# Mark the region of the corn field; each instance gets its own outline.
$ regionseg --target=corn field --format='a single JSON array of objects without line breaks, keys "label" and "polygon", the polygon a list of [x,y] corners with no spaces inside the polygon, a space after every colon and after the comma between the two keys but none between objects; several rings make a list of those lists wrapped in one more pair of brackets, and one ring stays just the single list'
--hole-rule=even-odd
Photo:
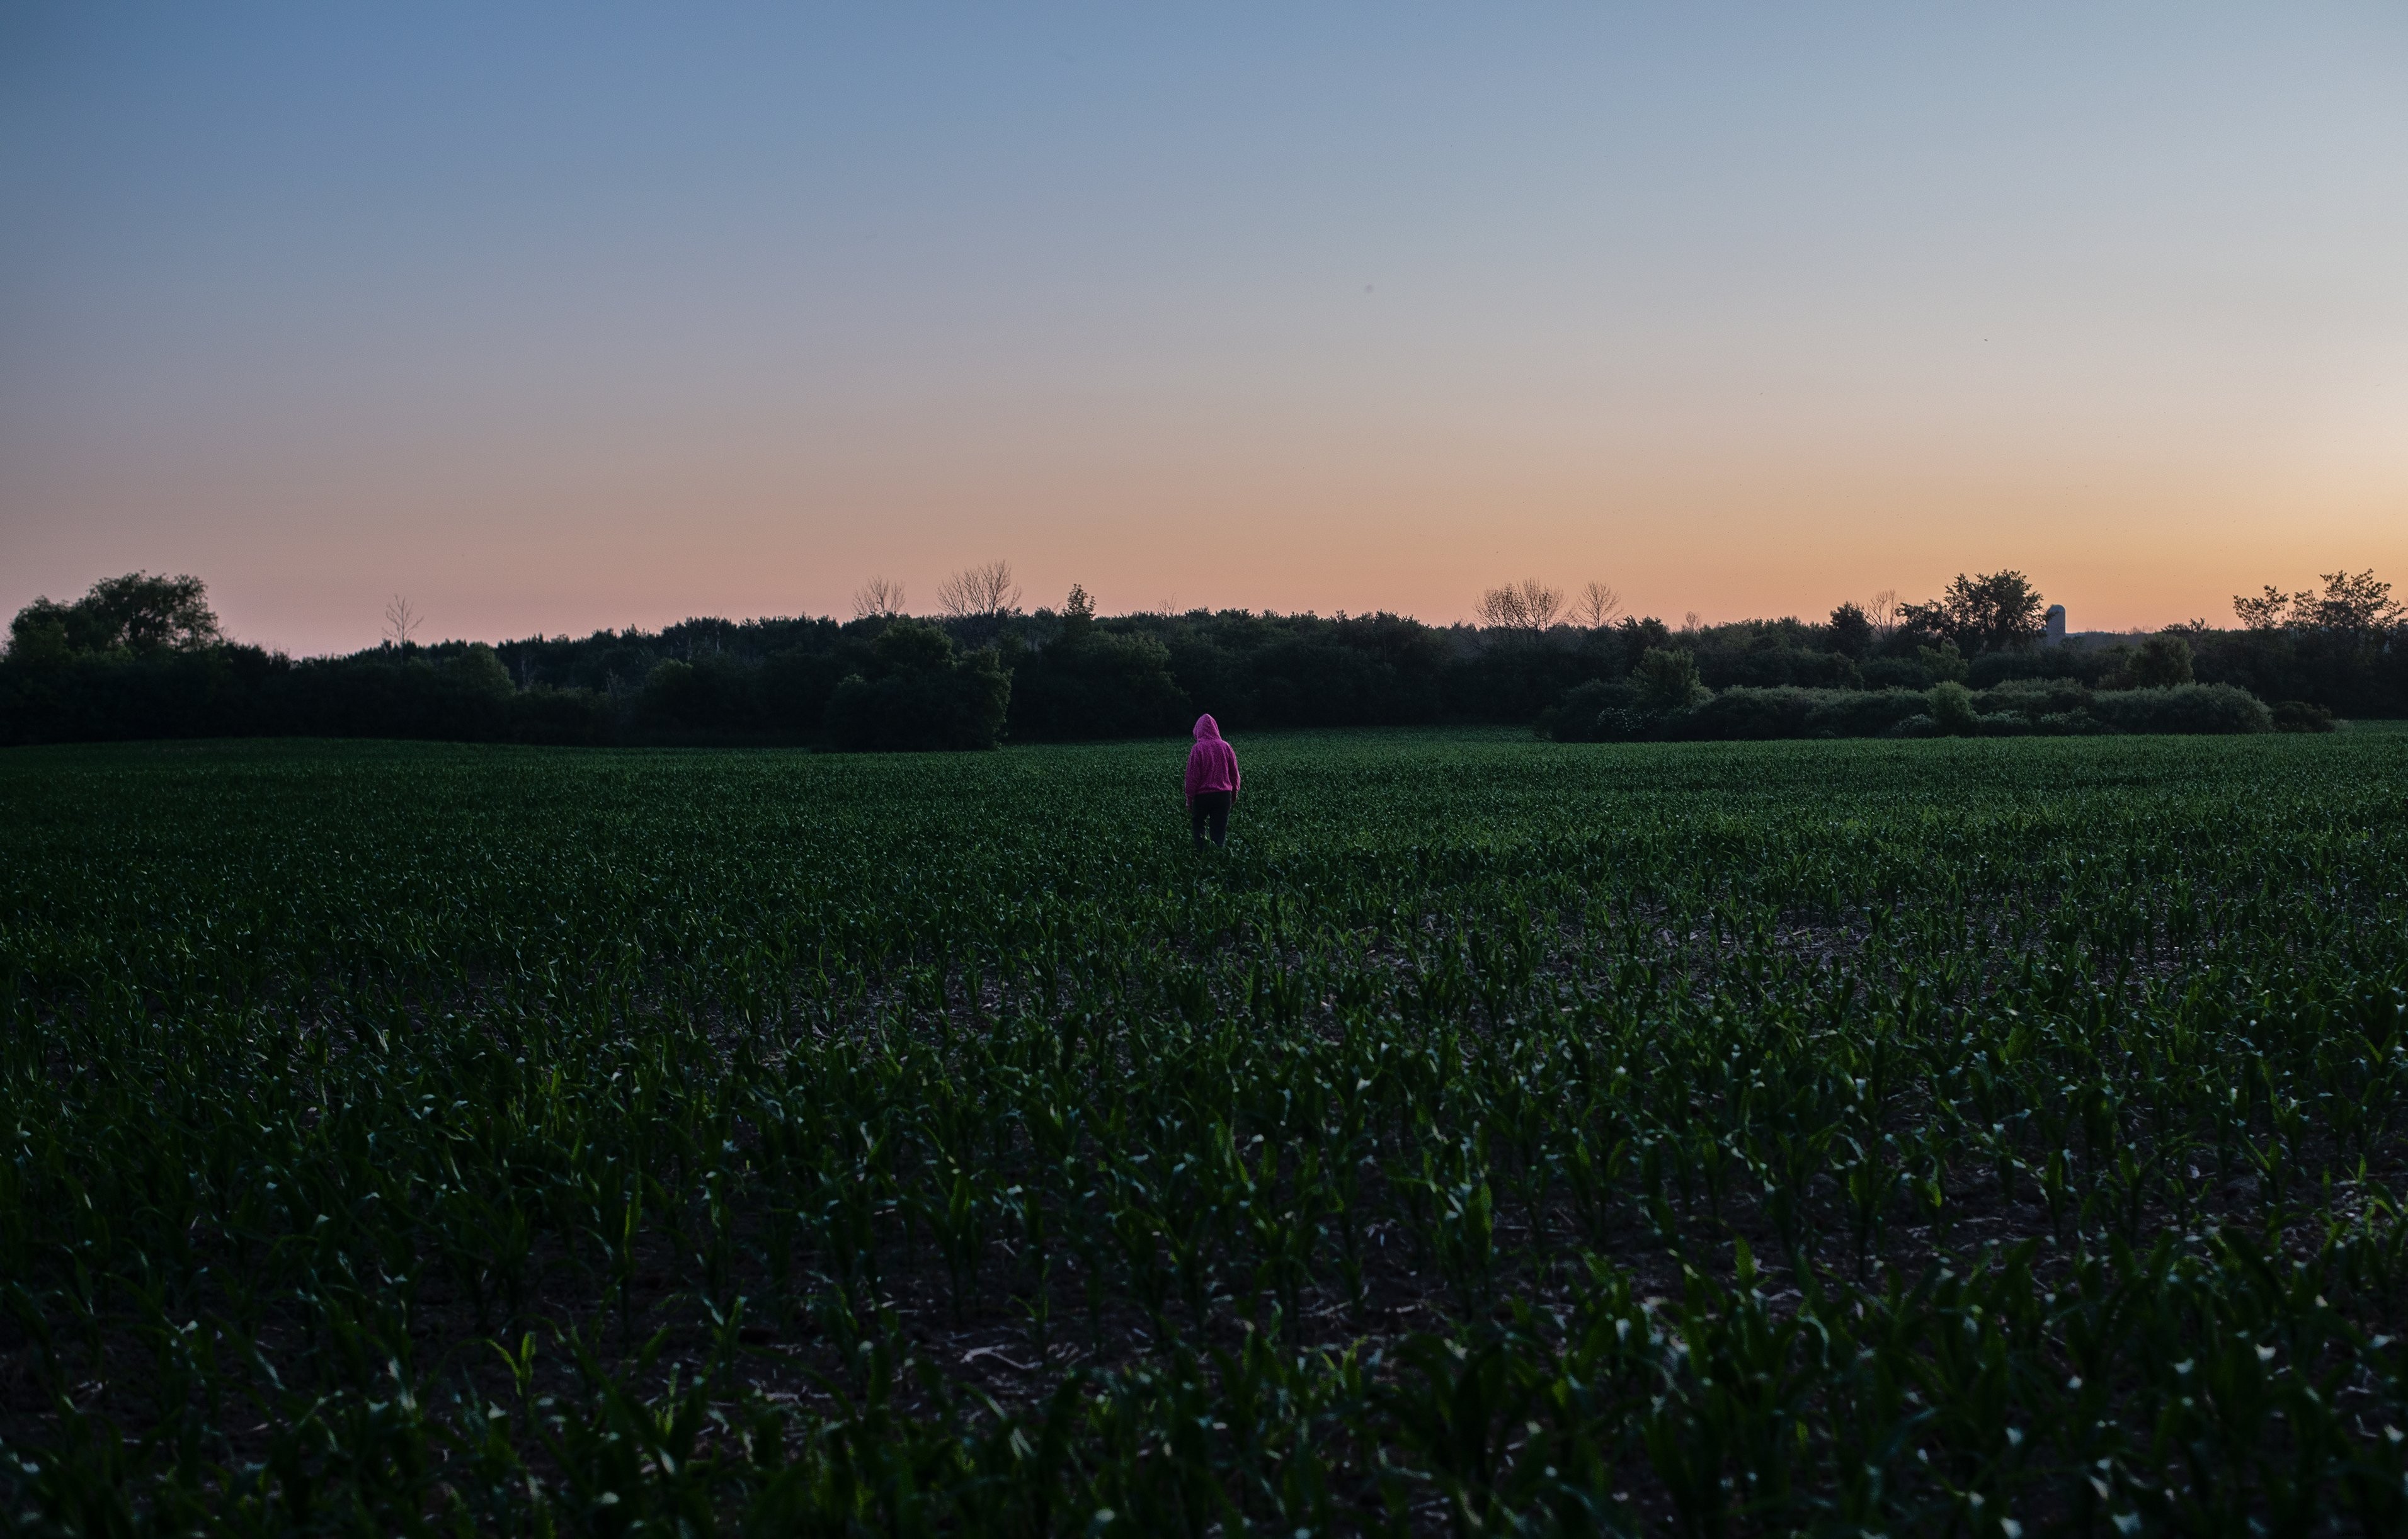
[{"label": "corn field", "polygon": [[11,750],[0,765],[0,1520],[26,1534],[1928,1535],[2401,1533],[2408,1502],[2408,734],[2367,728],[2329,737],[1563,746],[1477,733],[1302,735],[1252,740],[1229,849],[1194,853],[1176,791],[1182,744],[932,757],[285,744]]}]

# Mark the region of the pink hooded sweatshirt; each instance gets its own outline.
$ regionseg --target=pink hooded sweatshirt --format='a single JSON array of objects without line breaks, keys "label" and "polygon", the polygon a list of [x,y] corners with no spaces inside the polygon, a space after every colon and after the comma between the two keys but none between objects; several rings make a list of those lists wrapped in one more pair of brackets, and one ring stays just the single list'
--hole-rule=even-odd
[{"label": "pink hooded sweatshirt", "polygon": [[1234,749],[1220,735],[1217,724],[1211,714],[1199,716],[1192,731],[1195,742],[1187,761],[1184,778],[1184,797],[1190,803],[1198,792],[1239,791],[1242,781]]}]

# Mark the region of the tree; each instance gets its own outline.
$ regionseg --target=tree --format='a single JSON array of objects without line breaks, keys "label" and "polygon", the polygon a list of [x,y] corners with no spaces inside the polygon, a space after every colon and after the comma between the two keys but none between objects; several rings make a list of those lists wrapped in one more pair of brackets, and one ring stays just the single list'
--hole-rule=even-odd
[{"label": "tree", "polygon": [[1573,602],[1572,615],[1584,628],[1595,630],[1609,625],[1621,612],[1621,600],[1616,591],[1600,581],[1592,579],[1585,583]]},{"label": "tree", "polygon": [[1010,721],[1014,736],[1037,739],[1087,739],[1145,736],[1174,732],[1185,726],[1186,697],[1172,677],[1168,648],[1151,636],[1108,633],[1096,628],[1094,602],[1082,586],[1074,584],[1064,604],[1060,630],[1052,642],[1019,663],[1013,673]]},{"label": "tree", "polygon": [[54,664],[72,657],[77,652],[67,626],[72,608],[42,596],[20,610],[11,622],[7,659],[13,663]]},{"label": "tree", "polygon": [[2237,645],[2206,646],[2202,671],[2212,679],[2243,684],[2265,699],[2305,702],[2353,714],[2396,714],[2408,694],[2407,610],[2391,597],[2391,585],[2376,578],[2371,569],[2356,574],[2343,571],[2322,574],[2324,589],[2288,593],[2268,585],[2258,597],[2236,597],[2233,607],[2247,630]]},{"label": "tree", "polygon": [[1885,589],[1874,593],[1863,609],[1871,625],[1876,643],[1886,643],[1896,633],[1899,625],[1900,602],[1896,590]]},{"label": "tree", "polygon": [[1865,609],[1853,602],[1844,602],[1830,612],[1829,622],[1833,649],[1848,657],[1862,660],[1870,653],[1875,638],[1875,624]]},{"label": "tree", "polygon": [[874,576],[853,593],[853,619],[891,618],[902,613],[905,597],[903,585],[881,576]]},{"label": "tree", "polygon": [[2269,584],[2258,597],[2235,596],[2235,612],[2247,629],[2260,631],[2282,629],[2316,632],[2347,636],[2364,636],[2396,628],[2408,619],[2408,610],[2390,597],[2391,584],[2376,579],[2372,569],[2357,574],[2343,572],[2320,574],[2326,585],[2321,594],[2312,590],[2287,594]]},{"label": "tree", "polygon": [[954,574],[939,584],[939,600],[941,612],[954,620],[995,619],[1017,610],[1023,591],[1014,583],[1009,563],[999,559]]},{"label": "tree", "polygon": [[204,581],[193,576],[150,577],[138,572],[96,583],[79,606],[91,609],[106,627],[111,643],[139,653],[165,650],[199,650],[223,641],[218,619],[207,605]]},{"label": "tree", "polygon": [[2024,646],[2037,639],[2044,630],[2044,601],[2022,573],[2011,570],[1971,577],[1960,573],[1939,598],[1929,603],[1903,606],[1899,612],[1901,625],[1955,642],[1959,651],[1969,657],[1983,651]]},{"label": "tree", "polygon": [[1058,645],[1079,646],[1088,639],[1094,629],[1095,611],[1092,599],[1081,584],[1074,583],[1066,598]]},{"label": "tree", "polygon": [[448,685],[467,694],[491,698],[506,698],[516,691],[508,669],[489,644],[475,641],[439,664],[438,674]]},{"label": "tree", "polygon": [[1541,631],[1553,624],[1563,606],[1563,595],[1534,578],[1527,578],[1484,591],[1477,610],[1481,623],[1488,628]]},{"label": "tree", "polygon": [[384,608],[385,638],[394,647],[408,647],[423,620],[406,597],[396,593]]},{"label": "tree", "polygon": [[155,577],[137,572],[96,582],[84,597],[68,606],[40,597],[17,615],[11,622],[12,653],[22,648],[28,656],[56,652],[69,654],[124,650],[144,655],[165,651],[196,651],[222,644],[224,638],[217,618],[206,604],[206,585],[193,576]]},{"label": "tree", "polygon": [[896,619],[871,643],[867,671],[846,676],[831,695],[824,721],[825,734],[837,747],[856,750],[991,748],[997,741],[1005,721],[1012,682],[991,648],[957,657],[952,638],[936,626],[909,619]]},{"label": "tree", "polygon": [[[2323,573],[2324,589],[2285,595],[2269,587],[2263,598],[2243,609],[2243,620],[2255,620],[2250,638],[2256,643],[2239,676],[2265,698],[2306,701],[2354,715],[2397,714],[2408,693],[2408,612],[2391,597],[2391,587],[2369,571]],[[2219,659],[2218,677],[2233,672]]]},{"label": "tree", "polygon": [[[2288,611],[2293,602],[2292,596],[2271,585],[2266,585],[2260,596],[2234,595],[2233,606],[2237,616],[2246,630],[2261,632],[2276,631],[2285,627]],[[2304,602],[2311,596],[2304,593],[2297,596]]]}]

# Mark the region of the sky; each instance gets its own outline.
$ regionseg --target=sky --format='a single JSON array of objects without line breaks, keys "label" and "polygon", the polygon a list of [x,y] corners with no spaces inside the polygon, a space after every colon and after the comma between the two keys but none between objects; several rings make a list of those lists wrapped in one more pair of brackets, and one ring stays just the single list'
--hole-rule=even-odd
[{"label": "sky", "polygon": [[1956,572],[2020,568],[2084,630],[2229,619],[2231,594],[2366,567],[2408,583],[2408,7],[1218,4],[1211,7],[102,6],[35,2],[0,11],[0,612],[131,569],[198,574],[234,635],[304,655],[372,644],[396,593],[439,635],[493,639],[719,617],[850,612],[855,589],[883,575],[925,611],[949,571],[1006,558],[1034,607],[1082,582],[1106,613],[1174,605],[1464,617],[1495,582],[1605,580],[1640,614],[1810,617],[1884,590],[1928,598]]}]

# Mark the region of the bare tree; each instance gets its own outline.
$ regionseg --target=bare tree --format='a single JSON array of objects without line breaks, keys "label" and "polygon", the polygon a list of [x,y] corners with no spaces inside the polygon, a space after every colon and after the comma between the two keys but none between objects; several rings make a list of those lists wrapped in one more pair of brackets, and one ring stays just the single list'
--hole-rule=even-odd
[{"label": "bare tree", "polygon": [[1621,599],[1615,590],[1598,580],[1592,579],[1585,583],[1572,603],[1571,617],[1586,628],[1594,630],[1611,623],[1622,610]]},{"label": "bare tree", "polygon": [[396,593],[384,607],[385,637],[394,647],[407,647],[423,619],[405,596]]},{"label": "bare tree", "polygon": [[1560,591],[1550,589],[1534,579],[1525,579],[1521,585],[1525,611],[1533,629],[1544,630],[1554,624],[1563,610],[1564,597]]},{"label": "bare tree", "polygon": [[1008,562],[999,559],[964,570],[945,579],[939,588],[939,606],[947,616],[958,620],[998,617],[1017,609],[1023,591],[1014,583]]},{"label": "bare tree", "polygon": [[855,620],[892,617],[901,613],[905,598],[903,584],[874,575],[853,594],[853,616]]},{"label": "bare tree", "polygon": [[1874,594],[1863,607],[1877,639],[1885,642],[1896,633],[1900,622],[1901,603],[1896,590],[1885,589]]},{"label": "bare tree", "polygon": [[1483,625],[1492,628],[1543,631],[1553,624],[1563,606],[1563,595],[1534,578],[1527,578],[1484,591],[1476,611]]}]

